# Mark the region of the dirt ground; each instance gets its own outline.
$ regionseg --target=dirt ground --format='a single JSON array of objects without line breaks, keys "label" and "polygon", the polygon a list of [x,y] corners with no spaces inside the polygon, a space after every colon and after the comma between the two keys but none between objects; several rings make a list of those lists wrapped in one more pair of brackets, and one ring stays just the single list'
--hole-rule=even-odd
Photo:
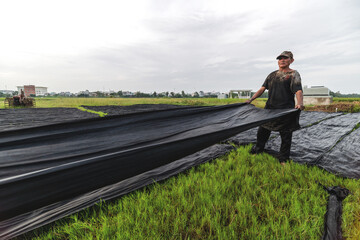
[{"label": "dirt ground", "polygon": [[343,112],[350,113],[359,112],[360,110],[360,102],[352,102],[350,103],[334,103],[330,105],[320,105],[310,106],[306,106],[306,110],[308,111],[312,111],[331,112]]}]

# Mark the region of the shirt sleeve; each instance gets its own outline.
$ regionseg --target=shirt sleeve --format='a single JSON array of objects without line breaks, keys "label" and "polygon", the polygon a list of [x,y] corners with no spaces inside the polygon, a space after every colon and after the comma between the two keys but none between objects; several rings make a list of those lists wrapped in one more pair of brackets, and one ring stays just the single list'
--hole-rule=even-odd
[{"label": "shirt sleeve", "polygon": [[291,87],[291,91],[295,94],[297,91],[302,90],[301,78],[299,72],[295,71],[294,76],[292,79],[290,89]]},{"label": "shirt sleeve", "polygon": [[262,86],[263,87],[265,87],[265,89],[269,89],[269,83],[271,74],[269,74],[265,80]]}]

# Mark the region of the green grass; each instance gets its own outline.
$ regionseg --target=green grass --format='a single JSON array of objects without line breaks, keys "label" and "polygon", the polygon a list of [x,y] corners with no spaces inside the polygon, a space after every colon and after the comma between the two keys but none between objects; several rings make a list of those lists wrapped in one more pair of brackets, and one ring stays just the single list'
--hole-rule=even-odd
[{"label": "green grass", "polygon": [[360,102],[360,98],[342,98],[334,97],[333,100],[335,102]]},{"label": "green grass", "polygon": [[84,108],[85,107],[78,107],[79,110],[92,113],[97,114],[101,117],[105,117],[107,114],[107,113],[96,111]]},{"label": "green grass", "polygon": [[46,227],[38,229],[21,237],[27,239],[320,239],[322,234],[328,194],[315,182],[318,181],[327,186],[339,185],[348,188],[353,193],[344,201],[343,228],[344,236],[348,239],[360,239],[360,205],[360,180],[343,179],[318,168],[293,163],[289,163],[285,166],[280,165],[277,160],[267,154],[253,155],[248,154],[250,146],[245,146],[233,151],[229,154],[211,162],[197,167],[161,183],[156,183],[111,202],[107,203],[102,203],[60,220]]},{"label": "green grass", "polygon": [[[163,104],[186,105],[200,106],[213,105],[220,105],[236,103],[243,102],[247,99],[228,99],[206,98],[36,98],[36,107],[39,108],[57,107],[76,108],[80,107],[82,105],[96,106],[115,105],[120,105],[124,106],[138,104]],[[264,107],[265,105],[266,99],[257,99],[252,103],[260,107]],[[0,98],[0,108],[4,108],[3,99]]]}]

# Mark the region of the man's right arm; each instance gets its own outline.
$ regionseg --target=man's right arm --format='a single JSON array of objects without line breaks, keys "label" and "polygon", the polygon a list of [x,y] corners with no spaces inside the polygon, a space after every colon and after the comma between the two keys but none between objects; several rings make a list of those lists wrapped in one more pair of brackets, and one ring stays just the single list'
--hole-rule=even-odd
[{"label": "man's right arm", "polygon": [[250,103],[263,94],[266,89],[263,85],[250,99],[245,102],[249,104],[250,104]]}]

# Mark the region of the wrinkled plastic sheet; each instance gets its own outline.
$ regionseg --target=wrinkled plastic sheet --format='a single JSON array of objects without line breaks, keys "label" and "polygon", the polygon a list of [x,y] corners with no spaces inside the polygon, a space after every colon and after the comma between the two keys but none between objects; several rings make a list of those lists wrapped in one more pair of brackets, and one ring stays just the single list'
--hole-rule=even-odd
[{"label": "wrinkled plastic sheet", "polygon": [[333,118],[344,114],[342,113],[328,113],[324,112],[308,111],[302,111],[300,115],[299,123],[301,127],[302,128],[310,126],[321,121],[322,121]]},{"label": "wrinkled plastic sheet", "polygon": [[0,109],[0,131],[20,129],[21,128],[26,128],[45,125],[67,121],[71,121],[81,119],[85,119],[98,117],[98,115],[80,110],[76,108],[18,108],[16,109]]},{"label": "wrinkled plastic sheet", "polygon": [[194,108],[195,106],[178,105],[162,104],[135,104],[137,105],[125,106],[117,106],[113,105],[105,106],[89,106],[83,105],[84,108],[98,112],[102,112],[107,114],[107,116],[121,115],[125,115],[130,114],[142,112],[148,112],[166,110],[175,109]]},{"label": "wrinkled plastic sheet", "polygon": [[156,182],[161,181],[185,171],[191,168],[222,156],[234,149],[234,146],[223,144],[215,144],[215,145],[188,156],[165,165],[124,180],[81,195],[71,199],[61,201],[41,208],[31,212],[26,213],[4,221],[0,223],[0,228],[2,231],[0,235],[4,237],[9,238],[25,233],[33,229],[48,223],[53,222],[77,211],[91,206],[102,200],[106,201],[117,197],[125,195],[131,192]]},{"label": "wrinkled plastic sheet", "polygon": [[360,179],[360,128],[359,128],[347,135],[337,144],[328,152],[325,153],[315,164],[321,167],[330,172],[346,177]]},{"label": "wrinkled plastic sheet", "polygon": [[[300,115],[299,123],[301,127],[302,128],[303,128],[307,127],[324,120],[333,118],[334,117],[342,115],[342,113],[332,113],[316,112],[312,112],[302,111]],[[246,145],[250,143],[251,143],[255,144],[257,140],[257,132],[258,128],[254,128],[243,132],[227,140],[229,142],[233,143],[237,145]],[[279,136],[279,132],[272,132],[270,138],[268,139],[272,139],[275,138]]]},{"label": "wrinkled plastic sheet", "polygon": [[[295,113],[295,109],[281,110],[269,110],[259,109],[243,103],[223,106],[195,108],[189,108],[131,114],[124,116],[115,116],[104,118],[95,118],[18,130],[0,132],[0,230],[2,238],[8,238],[30,230],[50,222],[62,216],[81,210],[85,206],[76,204],[71,201],[82,196],[131,178],[166,165],[184,157],[197,152],[236,134],[282,116]],[[69,201],[64,205],[59,206],[62,210],[59,214],[53,204],[64,201]],[[128,189],[130,191],[142,186],[141,183],[134,182]],[[90,202],[103,197],[95,194],[93,200],[85,200]],[[161,178],[162,172],[157,172],[157,177]]]},{"label": "wrinkled plastic sheet", "polygon": [[[346,114],[334,117],[294,132],[293,135],[290,158],[296,162],[314,165],[320,165],[320,160],[323,168],[340,173],[345,177],[350,177],[359,174],[360,167],[359,166],[358,155],[356,156],[358,149],[356,144],[351,145],[347,145],[347,151],[346,153],[335,155],[342,150],[336,151],[339,147],[343,146],[343,144],[337,145],[348,138],[350,142],[356,139],[356,137],[348,136],[360,121],[360,113],[354,113],[352,114]],[[281,142],[280,137],[268,141],[266,148],[271,151],[279,151]],[[331,150],[332,150],[331,160],[327,160],[321,161],[321,157]],[[341,158],[345,155],[348,155],[348,158]],[[341,169],[337,168],[341,163]],[[357,173],[353,174],[355,170]]]}]

